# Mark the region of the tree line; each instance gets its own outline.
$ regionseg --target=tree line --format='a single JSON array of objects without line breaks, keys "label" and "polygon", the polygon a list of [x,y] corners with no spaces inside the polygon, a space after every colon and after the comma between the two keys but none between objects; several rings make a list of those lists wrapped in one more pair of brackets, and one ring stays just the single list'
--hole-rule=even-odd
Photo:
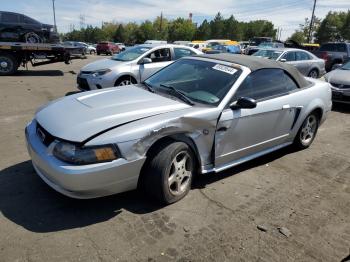
[{"label": "tree line", "polygon": [[151,39],[164,40],[171,42],[178,40],[188,41],[195,40],[220,39],[228,39],[240,41],[249,39],[256,36],[263,36],[275,38],[277,31],[272,22],[264,20],[258,20],[247,22],[237,21],[233,15],[226,19],[219,13],[210,21],[205,20],[200,24],[194,24],[191,20],[182,18],[177,18],[173,20],[169,20],[161,16],[157,17],[154,21],[146,20],[140,24],[133,22],[126,23],[108,22],[103,23],[101,27],[88,26],[79,30],[75,30],[61,35],[63,40],[79,41],[92,43],[96,43],[100,41],[106,41],[121,42],[131,44],[143,43],[147,40]]},{"label": "tree line", "polygon": [[[322,19],[315,17],[311,34],[313,41],[321,44],[326,42],[350,40],[350,9],[346,12],[334,12],[330,11],[323,20]],[[310,24],[310,20],[306,18],[303,25],[302,23],[299,29],[294,32],[290,38],[291,39],[300,43],[304,43],[307,42],[309,32]]]}]

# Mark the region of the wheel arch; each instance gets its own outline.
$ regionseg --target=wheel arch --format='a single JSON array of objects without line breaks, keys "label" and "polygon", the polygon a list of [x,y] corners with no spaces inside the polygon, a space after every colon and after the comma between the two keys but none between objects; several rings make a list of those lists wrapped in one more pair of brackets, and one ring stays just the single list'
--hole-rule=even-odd
[{"label": "wheel arch", "polygon": [[317,107],[313,109],[308,115],[312,113],[315,113],[318,118],[319,122],[322,118],[323,114],[323,109],[321,107]]},{"label": "wheel arch", "polygon": [[182,142],[188,145],[193,152],[195,161],[196,171],[199,172],[201,161],[199,156],[198,149],[194,141],[188,136],[184,133],[177,133],[175,134],[167,135],[160,138],[153,142],[146,151],[145,156],[146,154],[146,160],[143,165],[141,169],[140,175],[138,181],[138,187],[142,187],[143,182],[144,184],[145,172],[146,174],[145,169],[147,168],[148,164],[151,159],[157,152],[161,148],[165,146],[163,145],[168,145],[175,142]]},{"label": "wheel arch", "polygon": [[199,152],[196,144],[192,138],[186,135],[186,133],[174,133],[176,134],[167,135],[160,138],[153,142],[151,146],[147,149],[146,153],[146,157],[148,158],[153,156],[162,145],[174,142],[182,142],[186,144],[190,147],[193,152],[195,159],[197,168],[201,166],[201,160],[199,156]]},{"label": "wheel arch", "polygon": [[308,75],[314,70],[316,70],[319,76],[320,72],[320,69],[318,67],[314,66],[309,70]]}]

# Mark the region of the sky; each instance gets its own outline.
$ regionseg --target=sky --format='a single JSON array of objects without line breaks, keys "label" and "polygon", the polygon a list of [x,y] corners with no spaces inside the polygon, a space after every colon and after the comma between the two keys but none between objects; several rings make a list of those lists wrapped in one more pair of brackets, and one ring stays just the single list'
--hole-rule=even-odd
[{"label": "sky", "polygon": [[[135,22],[139,23],[147,19],[152,20],[162,12],[164,17],[168,19],[174,19],[178,17],[188,18],[189,13],[193,13],[193,22],[201,23],[204,19],[211,20],[219,12],[226,18],[233,14],[238,21],[247,21],[261,19],[269,20],[274,23],[275,27],[282,28],[281,39],[285,40],[304,22],[304,18],[311,16],[312,9],[314,0],[200,0],[55,0],[57,28],[59,32],[64,33],[69,31],[73,24],[76,29],[80,29],[80,16],[84,17],[86,25],[100,26],[103,21],[130,22]],[[0,0],[0,10],[5,11],[11,11],[25,14],[43,23],[53,24],[52,0]],[[322,18],[330,11],[347,11],[350,7],[350,0],[317,0],[315,15]]]}]

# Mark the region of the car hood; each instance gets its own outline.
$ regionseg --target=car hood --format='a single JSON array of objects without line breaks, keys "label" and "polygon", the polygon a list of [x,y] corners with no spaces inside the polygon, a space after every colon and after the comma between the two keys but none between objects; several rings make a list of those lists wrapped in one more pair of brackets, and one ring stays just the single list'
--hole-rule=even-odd
[{"label": "car hood", "polygon": [[350,70],[347,70],[338,69],[334,70],[325,75],[327,82],[338,84],[350,84]]},{"label": "car hood", "polygon": [[156,115],[183,109],[191,107],[184,103],[152,93],[136,86],[126,86],[128,87],[110,88],[76,94],[52,102],[36,113],[36,121],[47,131],[55,137],[74,142],[83,142],[95,135],[130,122]]},{"label": "car hood", "polygon": [[82,67],[81,71],[94,71],[109,68],[111,68],[121,64],[126,65],[126,62],[113,60],[109,58],[108,59],[104,59],[98,60],[94,62],[90,63],[83,67]]}]

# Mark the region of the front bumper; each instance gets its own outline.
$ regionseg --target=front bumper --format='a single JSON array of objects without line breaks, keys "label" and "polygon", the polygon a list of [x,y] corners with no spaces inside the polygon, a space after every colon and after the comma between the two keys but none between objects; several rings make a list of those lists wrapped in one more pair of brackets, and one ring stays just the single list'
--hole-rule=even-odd
[{"label": "front bumper", "polygon": [[343,89],[337,88],[332,86],[332,101],[334,102],[350,104],[350,89]]},{"label": "front bumper", "polygon": [[131,161],[121,158],[110,162],[87,165],[70,165],[59,160],[52,155],[50,146],[46,147],[36,134],[35,121],[34,121],[26,127],[26,136],[27,148],[32,160],[33,166],[39,176],[51,187],[55,190],[69,197],[84,199],[100,197],[136,189],[140,172],[145,160],[144,158]]},{"label": "front bumper", "polygon": [[115,83],[116,78],[113,73],[109,73],[105,75],[95,77],[91,75],[93,74],[83,74],[79,73],[77,77],[77,88],[83,91],[94,90],[111,87],[113,87]]}]

